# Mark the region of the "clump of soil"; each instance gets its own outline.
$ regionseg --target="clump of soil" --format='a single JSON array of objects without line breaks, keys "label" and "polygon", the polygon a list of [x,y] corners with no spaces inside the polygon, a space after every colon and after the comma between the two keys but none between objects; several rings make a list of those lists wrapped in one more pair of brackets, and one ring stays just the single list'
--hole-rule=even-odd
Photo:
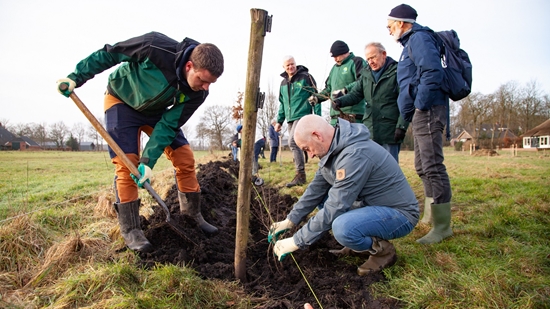
[{"label": "clump of soil", "polygon": [[[268,229],[272,221],[282,221],[297,200],[289,195],[280,195],[278,189],[265,185],[252,188],[249,245],[247,249],[247,282],[241,283],[246,291],[258,301],[257,308],[275,309],[282,308],[303,308],[303,304],[308,302],[318,308],[317,302],[309,287],[308,283],[324,308],[399,308],[400,304],[394,299],[373,299],[368,290],[368,285],[385,279],[382,274],[361,277],[356,274],[356,266],[338,259],[327,250],[341,247],[329,233],[306,250],[298,250],[291,256],[287,256],[281,263],[274,257],[272,247],[267,240]],[[237,192],[238,163],[232,160],[211,162],[199,166],[197,177],[201,186],[202,213],[206,221],[216,226],[220,230],[218,235],[209,237],[203,233],[192,219],[179,215],[179,204],[175,185],[169,193],[165,204],[171,209],[171,218],[185,234],[185,239],[174,232],[165,222],[166,216],[160,207],[155,207],[155,212],[148,220],[142,217],[142,226],[146,236],[154,246],[154,251],[146,254],[140,254],[141,263],[148,268],[158,263],[184,265],[193,268],[205,279],[235,280],[234,266]],[[287,232],[287,237],[293,234]]]},{"label": "clump of soil", "polygon": [[477,150],[471,154],[473,155],[471,156],[499,156],[499,155],[496,151],[488,149],[479,149],[481,150]]}]

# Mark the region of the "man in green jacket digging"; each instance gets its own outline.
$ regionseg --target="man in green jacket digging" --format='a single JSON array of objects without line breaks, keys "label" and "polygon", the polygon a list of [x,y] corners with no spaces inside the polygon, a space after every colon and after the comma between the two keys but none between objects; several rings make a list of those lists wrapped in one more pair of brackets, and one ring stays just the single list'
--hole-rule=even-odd
[{"label": "man in green jacket digging", "polygon": [[[216,234],[219,230],[205,221],[201,213],[200,202],[200,188],[195,172],[195,164],[193,152],[181,128],[206,99],[210,84],[215,83],[224,70],[224,60],[221,51],[213,44],[201,43],[186,37],[181,43],[158,32],[151,32],[111,45],[107,44],[78,63],[74,72],[57,81],[57,90],[68,97],[75,88],[81,86],[96,75],[112,67],[119,65],[109,76],[104,99],[105,120],[107,132],[138,169],[141,175],[140,179],[131,174],[121,158],[109,148],[112,163],[115,164],[115,187],[116,201],[114,205],[117,212],[121,233],[127,246],[132,250],[146,252],[151,250],[152,246],[145,236],[140,226],[138,189],[151,177],[153,168],[163,152],[172,163],[174,167],[181,213],[192,217],[206,234]],[[143,131],[150,136],[142,153],[140,153],[140,136]],[[68,86],[67,91],[61,91],[59,87],[62,83]]]}]

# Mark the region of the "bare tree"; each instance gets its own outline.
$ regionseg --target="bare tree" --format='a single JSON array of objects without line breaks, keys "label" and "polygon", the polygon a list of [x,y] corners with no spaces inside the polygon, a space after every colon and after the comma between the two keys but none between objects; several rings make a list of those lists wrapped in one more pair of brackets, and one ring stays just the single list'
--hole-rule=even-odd
[{"label": "bare tree", "polygon": [[208,135],[207,132],[208,131],[205,123],[201,122],[196,126],[196,137],[198,142],[197,149],[203,150],[206,149],[206,140]]},{"label": "bare tree", "polygon": [[44,147],[46,142],[48,139],[47,123],[43,122],[45,123],[33,124],[32,129],[33,132],[32,137],[33,140],[40,144],[40,146]]},{"label": "bare tree", "polygon": [[486,119],[487,115],[487,108],[488,100],[487,96],[477,92],[476,93],[472,93],[467,97],[460,101],[460,110],[458,114],[458,119],[461,124],[464,128],[469,128],[470,132],[471,131],[474,142],[476,142],[479,137],[479,133],[482,125]]},{"label": "bare tree", "polygon": [[[104,150],[103,149],[103,140],[101,136],[97,131],[94,126],[90,123],[88,126],[87,133],[88,138],[89,138],[93,141],[96,146],[95,150],[100,151]],[[105,129],[105,123],[103,115],[99,117],[97,115],[96,118]]]},{"label": "bare tree", "polygon": [[224,146],[230,138],[231,134],[231,117],[233,109],[231,106],[209,106],[205,111],[202,117],[201,116],[200,122],[204,124],[205,128],[205,134],[208,138],[210,143],[211,148],[220,149],[220,150],[224,149]]},{"label": "bare tree", "polygon": [[539,89],[536,81],[530,81],[524,89],[523,87],[520,101],[521,103],[518,110],[519,113],[518,118],[521,119],[521,123],[522,133],[527,131],[531,129],[539,124],[546,119],[542,115],[546,115],[547,111],[543,111],[544,103],[541,93]]},{"label": "bare tree", "polygon": [[10,132],[18,136],[23,136],[30,137],[32,134],[32,129],[30,124],[26,123],[17,123],[12,126]]},{"label": "bare tree", "polygon": [[68,128],[67,127],[64,122],[60,121],[50,125],[49,138],[57,144],[55,145],[59,148],[63,148],[64,146],[65,138],[69,132]]},{"label": "bare tree", "polygon": [[258,110],[257,125],[261,132],[263,137],[268,135],[269,127],[271,124],[271,120],[277,117],[278,112],[279,104],[277,97],[273,91],[271,84],[269,84],[263,107],[263,109]]},{"label": "bare tree", "polygon": [[3,127],[7,129],[9,128],[9,124],[10,120],[7,118],[0,118],[0,127]]},{"label": "bare tree", "polygon": [[76,138],[78,145],[78,150],[80,150],[81,143],[83,142],[83,138],[85,137],[86,133],[86,129],[85,125],[81,122],[79,122],[74,124],[71,130],[72,135]]}]

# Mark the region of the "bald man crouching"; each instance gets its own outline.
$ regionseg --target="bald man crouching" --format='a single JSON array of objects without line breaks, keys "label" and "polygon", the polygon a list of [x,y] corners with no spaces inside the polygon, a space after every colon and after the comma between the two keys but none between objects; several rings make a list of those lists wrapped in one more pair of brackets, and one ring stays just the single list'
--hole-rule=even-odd
[{"label": "bald man crouching", "polygon": [[[335,239],[345,248],[330,251],[339,256],[352,255],[368,259],[356,270],[360,276],[378,272],[382,269],[393,265],[397,259],[395,248],[388,240],[399,238],[408,235],[418,222],[419,212],[417,199],[395,159],[383,148],[371,139],[367,127],[360,123],[352,124],[338,117],[335,128],[318,115],[308,115],[303,117],[296,127],[294,137],[296,144],[311,157],[320,157],[319,168],[304,193],[284,220],[271,225],[267,241],[274,242],[274,254],[281,260],[288,254],[300,248],[304,249],[315,242],[326,232],[332,229]],[[324,207],[320,209],[291,237],[278,240],[281,234],[297,225],[321,204],[326,196]],[[360,205],[352,207],[355,201]]]}]

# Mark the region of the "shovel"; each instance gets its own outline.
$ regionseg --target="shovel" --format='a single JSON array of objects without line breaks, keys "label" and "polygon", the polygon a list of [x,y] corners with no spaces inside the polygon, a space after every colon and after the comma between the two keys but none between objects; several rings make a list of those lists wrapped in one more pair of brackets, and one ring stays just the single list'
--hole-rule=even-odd
[{"label": "shovel", "polygon": [[[89,110],[86,106],[73,91],[69,96],[83,113],[90,122],[115,153],[123,162],[125,166],[129,169],[131,173],[139,179],[141,176],[137,168],[118,145],[101,124]],[[154,191],[149,182],[145,182],[143,186],[158,203],[163,209],[166,214],[166,222],[171,229],[181,237],[193,243],[183,232],[178,226],[172,223],[169,209],[159,195]],[[58,87],[62,91],[68,90],[68,85],[63,83]]]}]

